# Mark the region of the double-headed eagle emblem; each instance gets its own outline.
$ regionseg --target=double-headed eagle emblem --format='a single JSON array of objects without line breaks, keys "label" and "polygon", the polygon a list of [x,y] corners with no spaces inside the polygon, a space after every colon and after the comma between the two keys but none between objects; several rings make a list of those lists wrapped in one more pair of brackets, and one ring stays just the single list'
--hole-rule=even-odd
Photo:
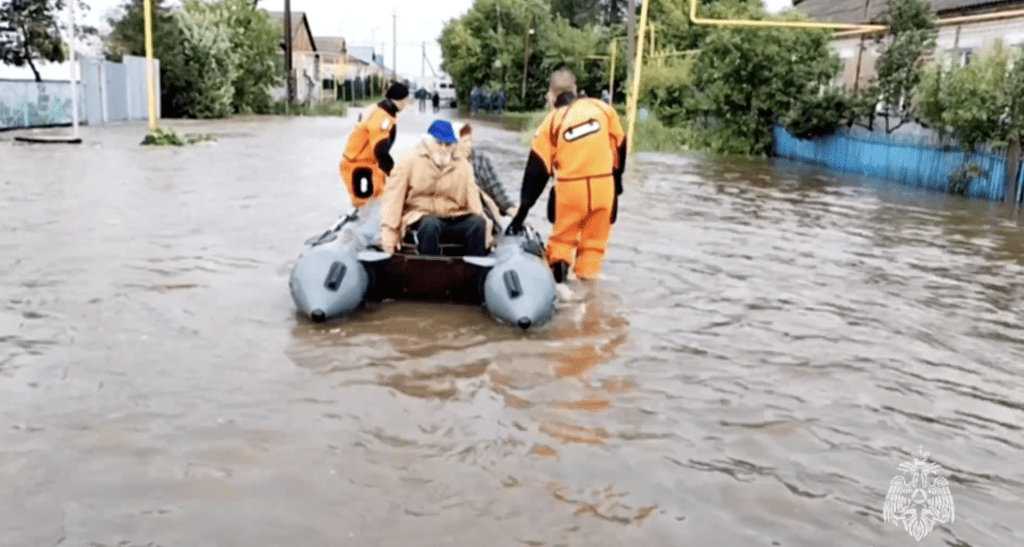
[{"label": "double-headed eagle emblem", "polygon": [[[898,465],[905,475],[894,477],[890,483],[883,510],[884,521],[903,526],[910,535],[919,541],[932,530],[935,524],[953,522],[954,518],[954,506],[947,479],[937,475],[928,485],[929,474],[933,474],[940,469],[939,465],[927,461],[929,454],[920,448],[912,454],[913,463],[905,462]],[[906,482],[905,477],[909,472],[911,481]]]}]

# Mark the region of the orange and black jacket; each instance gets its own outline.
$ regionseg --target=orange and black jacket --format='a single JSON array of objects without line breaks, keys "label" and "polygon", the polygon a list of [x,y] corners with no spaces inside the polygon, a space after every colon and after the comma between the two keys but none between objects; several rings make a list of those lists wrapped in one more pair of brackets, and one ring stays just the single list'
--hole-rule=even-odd
[{"label": "orange and black jacket", "polygon": [[362,150],[346,150],[346,159],[350,161],[357,161],[365,156],[364,150],[366,146],[372,146],[373,157],[376,161],[377,165],[385,174],[390,175],[395,163],[390,153],[396,137],[396,125],[395,120],[398,110],[394,102],[389,99],[385,99],[376,105],[390,116],[391,122],[386,130],[382,129],[379,125],[370,122],[374,117],[372,113],[362,122],[368,132],[363,143],[357,145],[355,133],[350,140],[348,149],[359,145]]},{"label": "orange and black jacket", "polygon": [[[594,102],[586,105],[586,111],[596,116],[616,117],[614,125],[609,122],[599,124],[607,132],[611,125],[620,127],[615,111],[609,106],[594,99],[577,97],[568,92],[560,95],[555,103],[556,109],[539,128],[528,158],[521,189],[520,204],[516,217],[520,223],[542,193],[554,170],[558,169],[558,179],[563,180],[612,175],[614,179],[616,197],[623,193],[622,176],[626,163],[626,136],[613,135],[607,145],[612,153],[611,162],[595,161],[591,157],[559,158],[558,143],[574,131],[587,131],[587,122],[578,127],[562,127],[571,109],[585,102]],[[561,165],[566,158],[569,165]]]}]

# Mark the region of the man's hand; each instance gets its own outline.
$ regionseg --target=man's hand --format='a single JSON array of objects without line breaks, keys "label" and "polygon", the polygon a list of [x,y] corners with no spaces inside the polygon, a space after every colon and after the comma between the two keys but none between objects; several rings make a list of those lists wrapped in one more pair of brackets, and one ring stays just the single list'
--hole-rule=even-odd
[{"label": "man's hand", "polygon": [[505,234],[512,236],[521,235],[524,231],[523,225],[523,221],[516,216],[510,223],[507,228]]}]

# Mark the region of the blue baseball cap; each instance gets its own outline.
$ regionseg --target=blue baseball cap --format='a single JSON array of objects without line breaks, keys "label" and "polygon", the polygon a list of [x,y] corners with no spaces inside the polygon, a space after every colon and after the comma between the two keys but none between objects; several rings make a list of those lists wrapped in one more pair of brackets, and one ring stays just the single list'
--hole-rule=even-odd
[{"label": "blue baseball cap", "polygon": [[453,144],[458,142],[451,123],[445,120],[435,120],[431,125],[428,131],[429,134],[439,141],[444,143]]}]

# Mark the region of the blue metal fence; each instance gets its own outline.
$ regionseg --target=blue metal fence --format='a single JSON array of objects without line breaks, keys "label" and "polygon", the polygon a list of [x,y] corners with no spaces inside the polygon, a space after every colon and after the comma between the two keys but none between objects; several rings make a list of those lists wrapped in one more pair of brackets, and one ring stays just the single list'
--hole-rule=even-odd
[{"label": "blue metal fence", "polygon": [[[72,124],[72,114],[71,83],[67,81],[48,81],[0,80],[0,130]],[[78,120],[84,120],[83,95],[83,86],[78,82]]]},{"label": "blue metal fence", "polygon": [[[951,173],[969,161],[979,165],[985,172],[972,181],[966,193],[972,197],[1001,201],[1005,198],[1006,159],[1005,153],[995,152],[966,153],[958,149],[930,144],[924,137],[913,140],[892,138],[877,134],[853,136],[843,129],[832,135],[813,140],[804,140],[793,137],[783,126],[775,125],[774,130],[775,152],[776,156],[819,165],[832,169],[875,177],[904,185],[938,191],[947,191]],[[1017,202],[1021,201],[1021,181],[1019,176],[1016,192]]]},{"label": "blue metal fence", "polygon": [[[104,123],[148,119],[148,93],[145,58],[125,55],[121,64],[102,59],[84,56],[79,59],[81,77],[77,84],[78,90],[77,102],[79,123],[87,125],[99,125]],[[46,81],[10,80],[0,79],[0,131],[72,124],[71,84],[67,81]],[[160,90],[159,60],[154,58],[154,88]],[[157,117],[160,112],[160,92],[155,94]]]}]

